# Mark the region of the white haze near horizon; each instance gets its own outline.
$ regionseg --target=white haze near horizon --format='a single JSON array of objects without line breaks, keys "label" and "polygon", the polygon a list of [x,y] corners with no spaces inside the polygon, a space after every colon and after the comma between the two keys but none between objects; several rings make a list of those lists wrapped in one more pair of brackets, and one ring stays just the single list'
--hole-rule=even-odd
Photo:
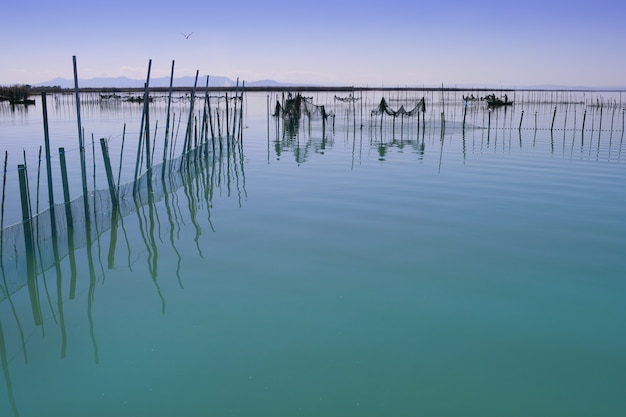
[{"label": "white haze near horizon", "polygon": [[508,87],[532,85],[552,85],[602,87],[625,85],[626,55],[620,53],[626,34],[624,19],[626,8],[621,2],[605,1],[574,5],[570,2],[532,0],[519,3],[504,3],[492,0],[471,2],[447,0],[433,2],[399,1],[389,4],[323,0],[295,3],[283,0],[268,2],[239,1],[235,3],[192,0],[183,3],[158,5],[144,0],[130,2],[117,0],[85,2],[74,1],[46,2],[36,0],[0,5],[4,23],[0,27],[0,85],[37,84],[57,78],[73,79],[72,56],[76,56],[80,79],[123,76],[133,79],[146,79],[148,60],[152,60],[151,78],[169,76],[173,59],[176,65],[175,76],[212,75],[251,81],[269,79],[281,82],[332,85],[359,85],[372,87],[458,85],[486,85]]}]

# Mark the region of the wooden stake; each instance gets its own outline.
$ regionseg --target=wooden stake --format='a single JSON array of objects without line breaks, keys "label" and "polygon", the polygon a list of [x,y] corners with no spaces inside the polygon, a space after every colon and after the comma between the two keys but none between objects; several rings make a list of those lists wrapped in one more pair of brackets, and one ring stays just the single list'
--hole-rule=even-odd
[{"label": "wooden stake", "polygon": [[54,204],[53,184],[52,177],[51,158],[48,123],[46,93],[42,91],[41,95],[44,129],[44,135],[45,147],[47,178],[48,192],[50,212],[51,228],[51,235],[56,237],[56,224]]},{"label": "wooden stake", "polygon": [[59,155],[61,170],[62,181],[64,200],[65,209],[67,226],[68,234],[73,230],[73,219],[70,202],[70,197],[68,180],[67,169],[66,164],[65,151],[63,147],[59,148]]},{"label": "wooden stake", "polygon": [[[144,85],[144,104],[140,126],[139,133],[138,146],[134,178],[135,183],[136,183],[138,176],[141,157],[142,145],[142,139],[144,128],[145,119],[147,111],[146,107],[149,97],[149,83],[151,67],[151,58],[148,64],[148,69],[146,82]],[[133,184],[133,194],[136,189],[136,184]]]},{"label": "wooden stake", "polygon": [[73,56],[74,79],[75,89],[75,97],[77,112],[78,135],[79,139],[79,148],[81,167],[81,171],[83,194],[83,199],[85,215],[85,221],[88,222],[90,221],[87,185],[86,170],[85,153],[83,132],[81,120],[80,107],[80,102],[77,71],[76,56]]},{"label": "wooden stake", "polygon": [[107,144],[105,138],[100,138],[100,142],[105,168],[110,193],[113,206],[118,206],[118,198],[112,173]]},{"label": "wooden stake", "polygon": [[[175,62],[173,59],[172,63],[170,81],[169,90],[167,111],[165,133],[164,141],[163,160],[163,164],[165,164],[167,157],[168,140],[169,136],[170,118],[171,103],[172,97],[173,88],[174,68]],[[165,171],[163,168],[162,172],[163,176]]]}]

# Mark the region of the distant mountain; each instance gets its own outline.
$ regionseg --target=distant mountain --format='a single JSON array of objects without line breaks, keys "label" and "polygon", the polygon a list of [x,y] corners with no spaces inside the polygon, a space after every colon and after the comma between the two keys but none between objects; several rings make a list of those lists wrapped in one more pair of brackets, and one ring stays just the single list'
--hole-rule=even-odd
[{"label": "distant mountain", "polygon": [[[80,88],[143,88],[145,80],[132,79],[125,77],[111,77],[103,78],[79,79],[78,84]],[[54,79],[34,85],[36,87],[42,87],[57,86],[63,88],[74,88],[74,81],[62,78],[54,78]],[[229,78],[221,76],[209,76],[209,87],[235,87],[237,83]],[[294,86],[298,84],[283,83],[272,80],[257,80],[259,81],[245,82],[247,86],[265,87],[284,86]],[[193,87],[195,81],[195,77],[189,76],[174,78],[173,83],[173,87]],[[170,83],[170,77],[150,78],[150,87],[169,87]],[[198,78],[197,86],[201,88],[206,86],[206,76]],[[243,83],[240,79],[240,85]]]}]

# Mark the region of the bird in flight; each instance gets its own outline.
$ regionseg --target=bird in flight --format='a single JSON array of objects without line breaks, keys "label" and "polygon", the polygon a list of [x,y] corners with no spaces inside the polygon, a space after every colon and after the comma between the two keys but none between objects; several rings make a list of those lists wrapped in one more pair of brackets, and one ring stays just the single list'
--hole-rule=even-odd
[{"label": "bird in flight", "polygon": [[182,32],[181,31],[181,35],[185,37],[185,39],[189,39],[189,37],[195,32],[188,33],[190,34],[186,34]]}]

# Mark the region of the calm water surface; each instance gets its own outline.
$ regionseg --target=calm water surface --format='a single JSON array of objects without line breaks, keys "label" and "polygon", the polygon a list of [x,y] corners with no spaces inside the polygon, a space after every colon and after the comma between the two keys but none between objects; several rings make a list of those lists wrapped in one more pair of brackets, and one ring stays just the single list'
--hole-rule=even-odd
[{"label": "calm water surface", "polygon": [[[207,153],[183,170],[175,170],[150,193],[126,196],[119,221],[112,221],[108,207],[90,193],[90,202],[103,214],[89,227],[79,220],[58,242],[59,254],[54,257],[51,241],[43,242],[35,256],[46,268],[30,280],[14,265],[25,256],[18,244],[3,243],[3,294],[0,302],[1,416],[321,416],[622,416],[626,414],[626,302],[626,192],[626,157],[623,142],[623,109],[617,106],[598,109],[580,104],[560,105],[553,123],[554,104],[519,104],[489,113],[478,103],[468,107],[466,132],[460,127],[464,111],[460,97],[446,96],[446,130],[441,134],[439,95],[428,100],[427,129],[418,130],[415,119],[371,118],[370,113],[384,92],[371,93],[354,104],[335,101],[332,93],[315,94],[313,101],[335,111],[335,125],[304,121],[293,135],[266,113],[278,97],[260,93],[247,94],[242,141]],[[117,174],[124,122],[127,126],[121,183],[133,179],[140,111],[128,105],[112,108],[86,102],[84,120],[87,142],[89,190],[107,188],[99,148],[92,151],[90,135],[109,138],[114,170]],[[10,156],[5,227],[21,220],[15,168],[26,150],[32,200],[38,195],[40,211],[46,206],[45,171],[37,194],[37,151],[42,142],[41,106],[20,113],[0,112],[0,134]],[[80,169],[77,162],[75,116],[68,98],[50,99],[53,149],[70,148],[72,198],[80,195]],[[397,93],[392,105],[410,108],[417,98]],[[152,123],[164,115],[164,105],[156,103]],[[160,119],[154,136],[163,138],[164,122]],[[56,202],[62,201],[62,187],[55,185]],[[185,101],[176,107],[185,121]]]}]

